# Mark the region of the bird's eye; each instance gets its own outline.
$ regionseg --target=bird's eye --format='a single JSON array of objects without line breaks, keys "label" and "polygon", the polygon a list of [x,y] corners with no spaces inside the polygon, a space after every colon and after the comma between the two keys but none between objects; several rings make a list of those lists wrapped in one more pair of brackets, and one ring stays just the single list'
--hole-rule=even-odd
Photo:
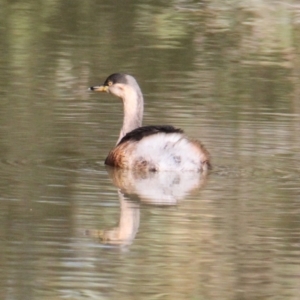
[{"label": "bird's eye", "polygon": [[108,82],[108,86],[110,86],[114,83],[111,81],[110,81]]}]

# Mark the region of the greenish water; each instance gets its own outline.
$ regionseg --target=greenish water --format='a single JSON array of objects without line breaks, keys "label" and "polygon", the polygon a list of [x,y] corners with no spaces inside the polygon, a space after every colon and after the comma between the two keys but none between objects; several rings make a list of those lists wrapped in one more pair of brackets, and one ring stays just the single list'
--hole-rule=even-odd
[{"label": "greenish water", "polygon": [[[0,96],[0,192],[0,299],[250,299],[298,299],[300,266],[300,190],[299,186],[300,140],[300,80],[300,5],[291,1],[272,2],[262,1],[209,1],[203,2],[175,1],[165,4],[159,1],[44,1],[38,4],[32,1],[0,1]],[[209,175],[160,174],[147,178],[137,178],[131,173],[113,172],[104,167],[103,162],[109,150],[116,142],[122,121],[122,103],[109,95],[87,93],[88,86],[102,83],[113,72],[127,72],[136,77],[146,97],[144,124],[171,124],[182,128],[189,136],[201,140],[210,151],[214,168]]]}]

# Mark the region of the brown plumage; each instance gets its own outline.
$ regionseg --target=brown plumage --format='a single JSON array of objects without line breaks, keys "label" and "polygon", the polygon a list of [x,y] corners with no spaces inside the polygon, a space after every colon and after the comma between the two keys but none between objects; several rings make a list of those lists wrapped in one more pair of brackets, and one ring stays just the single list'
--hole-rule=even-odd
[{"label": "brown plumage", "polygon": [[203,171],[207,170],[211,167],[209,153],[199,141],[187,139],[182,130],[169,125],[151,126],[147,126],[141,127],[143,115],[143,96],[139,86],[134,78],[129,75],[116,73],[109,76],[106,80],[103,86],[94,86],[89,89],[94,91],[109,92],[123,100],[124,114],[123,124],[116,147],[110,151],[104,163],[114,167],[144,171]]}]

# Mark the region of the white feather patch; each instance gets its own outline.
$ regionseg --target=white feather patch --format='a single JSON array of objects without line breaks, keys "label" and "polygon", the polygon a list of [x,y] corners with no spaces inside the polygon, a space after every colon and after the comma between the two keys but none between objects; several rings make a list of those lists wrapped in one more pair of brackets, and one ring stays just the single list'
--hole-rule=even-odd
[{"label": "white feather patch", "polygon": [[183,135],[179,133],[158,133],[145,137],[136,143],[133,151],[128,159],[130,168],[132,168],[137,160],[145,160],[149,165],[154,166],[157,171],[201,171],[201,162],[204,156],[198,147],[197,147]]}]

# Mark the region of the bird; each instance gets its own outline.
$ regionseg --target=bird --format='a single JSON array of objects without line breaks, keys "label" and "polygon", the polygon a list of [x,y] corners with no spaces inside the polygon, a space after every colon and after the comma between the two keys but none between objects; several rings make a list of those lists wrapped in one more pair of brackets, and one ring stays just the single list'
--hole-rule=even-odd
[{"label": "bird", "polygon": [[123,124],[115,147],[109,153],[105,161],[106,165],[113,167],[143,172],[182,171],[205,172],[211,169],[210,154],[202,144],[198,141],[187,137],[181,129],[168,125],[158,125],[142,126],[144,107],[144,98],[140,87],[135,78],[129,74],[119,73],[114,73],[107,77],[103,85],[91,86],[88,90],[98,92],[107,92],[121,99],[123,103]]}]

